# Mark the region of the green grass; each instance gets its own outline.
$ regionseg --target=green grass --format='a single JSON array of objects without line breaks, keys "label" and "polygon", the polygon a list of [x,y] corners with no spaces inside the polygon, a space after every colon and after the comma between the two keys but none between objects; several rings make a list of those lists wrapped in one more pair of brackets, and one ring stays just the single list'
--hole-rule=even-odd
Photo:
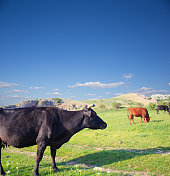
[{"label": "green grass", "polygon": [[[163,175],[167,176],[170,175],[170,165],[169,167],[170,155],[166,153],[170,150],[170,137],[169,133],[170,129],[170,116],[166,113],[161,112],[157,116],[156,111],[149,111],[149,113],[152,118],[151,122],[147,123],[140,123],[140,118],[136,117],[134,118],[135,124],[129,125],[126,109],[122,109],[117,111],[111,110],[96,110],[98,114],[103,120],[107,122],[108,126],[105,130],[95,130],[85,129],[72,137],[70,141],[62,146],[57,152],[56,162],[61,172],[53,173],[51,167],[50,151],[48,146],[45,152],[44,157],[40,164],[40,174],[44,176],[55,176],[66,175],[70,176],[85,175],[116,175],[114,176],[123,175],[142,175],[142,173],[146,173],[148,175]],[[7,149],[3,149],[2,154],[2,163],[5,170],[10,175],[31,175],[35,164],[35,157],[31,154],[36,152],[36,146],[21,149],[17,149],[10,147]],[[95,166],[107,169],[107,168],[118,171],[120,173],[111,173],[92,170]],[[86,164],[89,168],[82,167],[82,165],[67,165],[71,162],[79,164]]]}]

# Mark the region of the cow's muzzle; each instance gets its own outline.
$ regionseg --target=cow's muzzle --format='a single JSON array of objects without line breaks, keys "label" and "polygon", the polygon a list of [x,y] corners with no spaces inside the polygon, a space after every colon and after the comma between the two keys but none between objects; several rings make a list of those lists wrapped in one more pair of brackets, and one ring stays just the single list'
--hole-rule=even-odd
[{"label": "cow's muzzle", "polygon": [[107,126],[107,124],[105,123],[101,125],[101,128],[102,130],[106,128]]}]

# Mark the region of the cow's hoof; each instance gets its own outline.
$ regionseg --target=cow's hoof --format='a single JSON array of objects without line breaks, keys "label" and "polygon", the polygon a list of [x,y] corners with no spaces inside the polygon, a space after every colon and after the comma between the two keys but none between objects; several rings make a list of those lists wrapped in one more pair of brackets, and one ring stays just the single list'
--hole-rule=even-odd
[{"label": "cow's hoof", "polygon": [[53,172],[61,171],[57,168],[58,167],[54,168],[53,167]]},{"label": "cow's hoof", "polygon": [[1,176],[5,176],[7,174],[5,172],[1,172]]},{"label": "cow's hoof", "polygon": [[34,173],[33,176],[40,176],[39,173]]}]

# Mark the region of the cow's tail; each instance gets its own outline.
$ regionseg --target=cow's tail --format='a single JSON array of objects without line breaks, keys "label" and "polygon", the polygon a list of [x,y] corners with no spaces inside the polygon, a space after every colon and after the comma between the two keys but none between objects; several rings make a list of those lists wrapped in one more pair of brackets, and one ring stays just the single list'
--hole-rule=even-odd
[{"label": "cow's tail", "polygon": [[127,116],[129,120],[129,107],[127,110]]}]

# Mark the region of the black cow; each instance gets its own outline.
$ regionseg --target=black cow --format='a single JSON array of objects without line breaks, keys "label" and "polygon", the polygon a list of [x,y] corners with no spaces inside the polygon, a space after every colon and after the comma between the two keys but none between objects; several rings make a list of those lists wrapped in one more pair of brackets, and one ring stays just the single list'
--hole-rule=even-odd
[{"label": "black cow", "polygon": [[[37,145],[37,151],[36,164],[33,173],[34,176],[39,176],[39,163],[43,156],[46,146],[50,146],[51,151],[52,163],[52,167],[54,171],[57,171],[58,169],[55,162],[56,150],[60,148],[64,143],[68,142],[71,137],[76,133],[85,128],[96,129],[105,129],[107,125],[99,116],[97,116],[96,112],[90,108],[78,111],[70,111],[62,110],[58,108],[54,107],[26,107],[28,108],[6,109],[0,109],[0,142],[1,148],[5,145],[9,145],[14,147],[21,148],[30,146]],[[1,175],[6,175],[1,164],[1,156],[0,156],[0,169]],[[1,149],[0,151],[0,155],[1,155]]]},{"label": "black cow", "polygon": [[157,105],[157,113],[158,115],[160,109],[162,111],[163,109],[165,114],[165,111],[169,112],[170,115],[169,107],[165,105]]}]

